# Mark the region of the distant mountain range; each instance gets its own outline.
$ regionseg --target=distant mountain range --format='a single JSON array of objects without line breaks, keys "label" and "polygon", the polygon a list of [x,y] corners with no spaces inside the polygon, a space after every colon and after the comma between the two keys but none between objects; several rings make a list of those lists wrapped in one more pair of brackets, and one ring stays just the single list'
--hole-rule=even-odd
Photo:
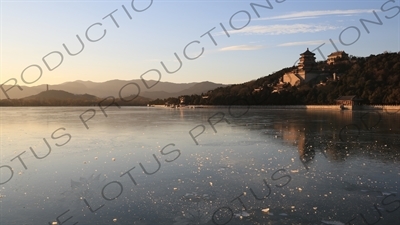
[{"label": "distant mountain range", "polygon": [[[206,81],[198,83],[194,82],[190,83],[182,83],[160,82],[153,87],[150,86],[157,81],[146,81],[151,88],[149,90],[145,85],[141,79],[127,81],[121,80],[112,80],[104,82],[81,81],[81,80],[54,85],[49,85],[49,90],[60,90],[74,94],[79,95],[87,94],[86,98],[91,95],[101,98],[112,96],[118,99],[120,89],[125,85],[129,83],[136,83],[140,88],[140,96],[145,98],[154,99],[160,98],[161,99],[172,97],[177,97],[183,95],[201,94],[219,87],[224,87],[228,85],[214,83]],[[21,85],[22,91],[15,87],[6,92],[11,99],[20,99],[35,95],[47,90],[47,85],[39,85],[30,87]],[[132,84],[131,86],[127,86],[122,97],[124,97],[137,94],[137,90]],[[0,93],[0,99],[5,99],[7,98],[1,90]],[[4,90],[8,90],[12,85],[3,85]],[[64,93],[59,96],[68,96]],[[134,93],[128,93],[130,89]]]}]

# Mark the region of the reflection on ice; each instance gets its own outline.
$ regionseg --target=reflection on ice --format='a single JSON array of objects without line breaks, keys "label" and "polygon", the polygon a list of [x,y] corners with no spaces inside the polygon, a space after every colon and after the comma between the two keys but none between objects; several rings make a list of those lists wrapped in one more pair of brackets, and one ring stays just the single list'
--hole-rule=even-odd
[{"label": "reflection on ice", "polygon": [[323,220],[321,221],[323,224],[332,225],[343,225],[345,224],[339,221],[327,221]]},{"label": "reflection on ice", "polygon": [[174,220],[175,221],[173,225],[196,225],[207,224],[211,219],[213,212],[212,210],[215,208],[212,204],[213,203],[211,194],[199,194],[195,192],[191,193],[187,193],[182,197],[181,201],[183,201],[182,210],[182,215],[175,217]]},{"label": "reflection on ice", "polygon": [[[399,199],[399,168],[400,153],[398,149],[400,115],[382,116],[382,121],[376,126],[376,115],[359,116],[355,113],[252,109],[242,118],[231,118],[225,113],[231,123],[219,123],[215,125],[217,134],[210,129],[207,119],[222,109],[171,110],[132,108],[108,108],[108,117],[92,121],[91,129],[87,130],[78,122],[82,108],[69,108],[67,114],[58,115],[58,109],[53,109],[51,115],[63,122],[52,120],[46,127],[40,118],[27,117],[35,126],[35,137],[23,135],[32,132],[12,113],[5,121],[14,121],[6,127],[10,132],[3,134],[5,140],[22,140],[2,147],[4,156],[3,162],[16,170],[13,180],[0,188],[0,201],[3,205],[2,223],[11,224],[16,221],[20,224],[46,224],[67,210],[71,209],[65,217],[74,216],[69,223],[90,224],[161,224],[188,225],[213,224],[212,214],[221,207],[229,206],[233,213],[221,211],[221,221],[229,221],[229,225],[268,224],[342,224],[357,216],[356,224],[362,224],[364,215],[369,222],[379,219],[375,204],[387,224],[399,219],[398,210],[391,214],[386,210],[395,210]],[[73,137],[70,143],[54,151],[47,159],[39,160],[28,156],[30,146],[45,137],[62,124]],[[173,143],[180,152],[179,158],[172,162],[159,150],[168,143]],[[200,136],[201,144],[196,146],[188,133],[191,129],[202,122],[208,129]],[[22,148],[28,151],[22,158],[30,169],[25,171],[18,160],[10,161]],[[361,133],[357,137],[353,136],[354,130],[349,126],[339,139],[340,128],[350,124],[358,124]],[[116,183],[107,186],[105,196],[119,196],[111,200],[105,199],[102,190],[109,181],[119,181],[123,187],[122,191]],[[106,205],[93,214],[85,203],[84,198],[95,208]],[[46,115],[48,109],[34,108],[37,114]],[[122,174],[133,167],[131,178]],[[140,163],[150,172],[145,173]],[[16,175],[22,167],[22,176]],[[107,182],[102,175],[107,173]],[[17,126],[19,130],[11,130]],[[159,160],[162,166],[157,166]],[[239,195],[242,202],[237,200]]]},{"label": "reflection on ice", "polygon": [[60,202],[64,205],[65,208],[70,208],[75,210],[82,209],[84,199],[94,199],[99,198],[99,194],[106,183],[106,179],[101,179],[101,174],[95,175],[93,174],[87,178],[81,177],[80,176],[79,181],[71,180],[71,189],[61,193],[62,198]]}]

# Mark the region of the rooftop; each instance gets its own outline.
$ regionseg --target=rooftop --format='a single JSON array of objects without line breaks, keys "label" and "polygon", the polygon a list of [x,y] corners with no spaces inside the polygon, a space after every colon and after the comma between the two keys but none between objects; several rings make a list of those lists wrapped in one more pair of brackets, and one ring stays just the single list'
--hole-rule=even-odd
[{"label": "rooftop", "polygon": [[331,53],[328,57],[337,56],[347,54],[343,51],[339,51]]},{"label": "rooftop", "polygon": [[306,55],[310,55],[314,56],[315,54],[309,51],[309,48],[307,48],[307,49],[304,53],[300,54],[301,56]]}]

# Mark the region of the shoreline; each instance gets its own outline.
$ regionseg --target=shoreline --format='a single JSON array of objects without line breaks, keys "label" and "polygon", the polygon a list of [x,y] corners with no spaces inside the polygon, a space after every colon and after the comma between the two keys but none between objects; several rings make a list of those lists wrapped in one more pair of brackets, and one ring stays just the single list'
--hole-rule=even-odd
[{"label": "shoreline", "polygon": [[[187,108],[191,109],[202,108],[244,108],[251,107],[263,109],[295,109],[318,110],[341,110],[340,105],[188,105],[177,107],[171,107],[163,105],[153,105],[147,107],[166,108]],[[400,110],[400,105],[363,105],[359,106],[345,106],[344,111],[350,110],[372,110],[391,111]]]},{"label": "shoreline", "polygon": [[[120,105],[120,107],[133,107],[154,108],[177,109],[200,109],[204,108],[204,109],[227,108],[250,108],[283,110],[287,109],[310,110],[333,110],[345,111],[366,110],[389,111],[396,111],[396,112],[400,111],[400,105],[366,105],[351,107],[353,106],[345,106],[345,110],[340,109],[340,105],[196,105],[174,106],[174,107],[162,105],[140,105],[134,106],[124,105]],[[83,108],[92,107],[98,107],[97,105],[79,106],[68,105],[64,106],[59,105],[57,106],[0,106],[0,108],[17,108],[40,107],[54,107],[58,108],[69,107],[79,107]]]}]

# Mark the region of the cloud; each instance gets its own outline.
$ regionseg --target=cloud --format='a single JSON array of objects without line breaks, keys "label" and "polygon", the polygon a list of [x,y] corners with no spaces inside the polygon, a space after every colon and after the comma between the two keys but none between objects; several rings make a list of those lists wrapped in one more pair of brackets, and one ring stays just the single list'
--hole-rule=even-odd
[{"label": "cloud", "polygon": [[339,29],[340,27],[333,26],[329,25],[322,25],[300,24],[296,24],[286,25],[282,24],[284,25],[276,25],[256,26],[252,26],[246,27],[240,30],[232,30],[228,32],[233,34],[237,33],[246,34],[262,34],[277,35],[285,34],[308,33],[314,33],[323,31]]},{"label": "cloud", "polygon": [[237,45],[235,46],[231,46],[219,49],[219,51],[248,51],[261,49],[264,47],[260,45]]},{"label": "cloud", "polygon": [[287,21],[292,20],[308,19],[314,19],[319,17],[316,16],[305,16],[307,17],[303,17],[299,18],[301,17],[297,18],[291,18],[283,19]]},{"label": "cloud", "polygon": [[293,20],[300,19],[317,18],[323,16],[333,15],[340,16],[349,16],[358,14],[369,13],[373,12],[373,9],[355,9],[351,10],[326,10],[310,11],[296,12],[278,16],[262,18],[255,20]]},{"label": "cloud", "polygon": [[294,42],[290,42],[277,45],[280,47],[286,47],[297,46],[301,46],[306,45],[304,46],[320,45],[326,42],[327,41],[321,40],[315,40],[313,41]]}]

